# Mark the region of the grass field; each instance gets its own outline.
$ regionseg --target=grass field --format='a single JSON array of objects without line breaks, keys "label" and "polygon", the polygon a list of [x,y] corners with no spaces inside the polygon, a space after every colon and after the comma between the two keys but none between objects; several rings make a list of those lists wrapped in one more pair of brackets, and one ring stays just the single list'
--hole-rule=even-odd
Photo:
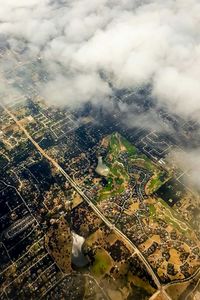
[{"label": "grass field", "polygon": [[[97,201],[105,199],[115,195],[123,193],[128,185],[131,176],[134,176],[134,174],[130,174],[127,170],[127,166],[128,164],[146,169],[147,171],[152,173],[152,176],[149,181],[147,185],[146,193],[150,195],[156,191],[168,178],[168,174],[162,170],[150,160],[147,156],[143,154],[133,145],[125,138],[118,133],[114,133],[111,135],[106,137],[104,140],[108,146],[108,152],[105,158],[105,164],[109,167],[110,171],[107,178],[107,182],[106,186],[102,187],[97,198]],[[126,155],[127,165],[124,165],[121,160],[121,155]]]},{"label": "grass field", "polygon": [[110,256],[107,251],[105,251],[102,247],[100,250],[100,248],[96,250],[95,256],[94,258],[95,260],[91,268],[92,273],[97,277],[101,277],[105,275],[105,273],[109,272],[113,264],[112,258]]},{"label": "grass field", "polygon": [[169,176],[166,172],[163,171],[158,169],[158,171],[157,169],[154,175],[151,179],[148,185],[148,193],[151,194],[156,191],[168,180]]},{"label": "grass field", "polygon": [[176,229],[183,234],[188,236],[189,237],[192,233],[192,229],[187,222],[183,219],[181,217],[177,212],[170,207],[169,207],[167,203],[160,198],[155,198],[153,202],[155,203],[148,204],[148,206],[150,213],[150,218],[154,219],[156,222],[157,217],[162,218],[166,223],[171,225],[174,229]]}]

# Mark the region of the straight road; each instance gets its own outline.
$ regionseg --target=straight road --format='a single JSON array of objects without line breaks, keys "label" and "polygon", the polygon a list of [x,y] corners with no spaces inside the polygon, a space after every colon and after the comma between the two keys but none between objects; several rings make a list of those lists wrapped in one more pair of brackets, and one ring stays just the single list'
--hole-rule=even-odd
[{"label": "straight road", "polygon": [[76,191],[88,204],[92,209],[107,226],[116,233],[119,237],[123,239],[131,246],[134,251],[138,256],[143,263],[150,274],[156,285],[158,289],[162,288],[159,280],[156,274],[149,263],[143,255],[135,245],[128,239],[126,235],[125,235],[109,221],[95,205],[87,195],[85,195],[81,189],[76,183],[64,170],[53,158],[49,156],[31,136],[25,128],[12,112],[5,107],[4,105],[0,104],[0,105],[5,111],[15,122],[22,131],[23,131],[26,136],[40,153],[61,173]]}]

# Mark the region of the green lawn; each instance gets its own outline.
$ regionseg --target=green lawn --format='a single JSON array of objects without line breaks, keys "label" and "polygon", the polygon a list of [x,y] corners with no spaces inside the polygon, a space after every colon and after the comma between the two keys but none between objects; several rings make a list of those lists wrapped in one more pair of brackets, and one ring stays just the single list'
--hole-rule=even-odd
[{"label": "green lawn", "polygon": [[152,178],[149,185],[148,189],[149,189],[150,194],[156,191],[164,182],[160,180],[160,176],[159,176],[161,174],[158,174],[158,175],[156,178]]},{"label": "green lawn", "polygon": [[108,253],[108,252],[103,249],[97,249],[96,253],[95,254],[95,260],[91,268],[92,273],[93,273],[95,276],[100,277],[104,275],[111,269],[112,265],[112,259]]},{"label": "green lawn", "polygon": [[[108,153],[105,159],[107,165],[110,169],[110,171],[107,185],[99,192],[99,200],[105,199],[111,196],[122,193],[124,191],[126,184],[130,179],[130,175],[127,170],[126,164],[133,165],[144,168],[152,173],[152,177],[148,186],[149,190],[149,194],[154,193],[166,180],[167,174],[160,169],[160,167],[153,163],[147,156],[143,154],[133,145],[125,138],[118,133],[114,133],[107,137],[108,141]],[[122,164],[121,155],[125,154],[123,153],[127,153],[127,163]]]},{"label": "green lawn", "polygon": [[155,216],[156,212],[156,210],[153,204],[151,204],[148,206],[150,211],[150,216],[153,217]]},{"label": "green lawn", "polygon": [[137,148],[131,144],[128,140],[121,136],[120,135],[120,139],[122,143],[126,149],[130,156],[131,155],[136,155],[138,152]]},{"label": "green lawn", "polygon": [[113,156],[117,156],[118,155],[120,150],[120,146],[118,138],[116,137],[116,133],[112,134],[110,139],[109,146],[109,154],[110,152]]}]

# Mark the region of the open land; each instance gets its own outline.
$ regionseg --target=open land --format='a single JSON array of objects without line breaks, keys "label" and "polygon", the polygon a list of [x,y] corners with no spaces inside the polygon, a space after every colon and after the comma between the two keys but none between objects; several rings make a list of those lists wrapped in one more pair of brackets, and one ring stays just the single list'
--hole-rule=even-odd
[{"label": "open land", "polygon": [[[1,172],[0,189],[0,229],[0,273],[0,299],[71,299],[132,299],[149,299],[153,295],[161,298],[165,293],[174,300],[191,299],[199,294],[199,277],[200,257],[199,194],[186,185],[182,179],[185,172],[171,167],[165,159],[171,148],[179,143],[175,137],[171,138],[143,128],[127,128],[120,122],[122,118],[117,110],[113,117],[106,113],[99,116],[100,122],[95,122],[95,112],[87,114],[83,111],[73,111],[66,108],[62,110],[47,106],[44,99],[37,94],[37,82],[33,82],[35,89],[24,92],[24,96],[8,95],[12,101],[0,108],[0,168]],[[72,231],[84,238],[82,253],[89,260],[84,267],[75,266],[71,263]],[[187,135],[187,129],[192,126],[170,115],[170,122],[179,126],[179,137]],[[109,171],[104,177],[96,172],[99,156]],[[168,122],[167,114],[160,110],[159,115],[163,123]],[[133,95],[127,91],[126,100],[122,97],[121,101],[129,101]],[[29,67],[33,72],[33,66],[38,62],[32,62]],[[19,63],[14,71],[21,68]]]}]

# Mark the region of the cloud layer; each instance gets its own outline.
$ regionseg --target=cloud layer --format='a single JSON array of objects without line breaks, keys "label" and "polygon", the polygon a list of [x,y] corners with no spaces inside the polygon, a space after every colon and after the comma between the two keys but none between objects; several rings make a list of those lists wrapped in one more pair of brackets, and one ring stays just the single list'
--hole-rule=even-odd
[{"label": "cloud layer", "polygon": [[[199,122],[200,114],[200,0],[7,0],[1,2],[0,17],[0,76],[1,86],[0,95],[4,90],[7,95],[11,95],[11,88],[19,95],[19,87],[31,89],[39,89],[39,93],[52,105],[68,105],[75,107],[89,101],[106,105],[111,104],[109,100],[113,92],[112,88],[136,90],[144,86],[150,87],[148,97],[156,100],[158,105],[164,106],[170,111],[186,119],[191,117]],[[163,130],[156,112],[152,110],[139,113],[134,105],[129,106],[121,102],[119,106],[128,126],[136,126],[140,124],[148,129]],[[200,169],[199,157],[200,149],[196,148],[176,156],[178,165],[184,169],[188,167],[191,179],[195,186],[199,186],[198,174]],[[170,125],[164,129],[174,133]],[[188,148],[193,148],[193,144],[188,141]],[[37,78],[36,83],[32,81],[33,76]]]},{"label": "cloud layer", "polygon": [[200,86],[199,82],[200,72],[200,4],[198,0],[148,0],[144,1],[128,0],[38,0],[8,0],[1,4],[0,17],[0,32],[13,51],[19,52],[23,60],[41,56],[45,68],[49,74],[49,80],[40,86],[41,92],[51,103],[76,105],[89,100],[96,102],[107,101],[108,97],[113,93],[103,73],[116,88],[133,88],[148,84],[152,84],[152,94],[157,100],[179,114],[186,116],[194,115],[198,117],[200,113]]}]

